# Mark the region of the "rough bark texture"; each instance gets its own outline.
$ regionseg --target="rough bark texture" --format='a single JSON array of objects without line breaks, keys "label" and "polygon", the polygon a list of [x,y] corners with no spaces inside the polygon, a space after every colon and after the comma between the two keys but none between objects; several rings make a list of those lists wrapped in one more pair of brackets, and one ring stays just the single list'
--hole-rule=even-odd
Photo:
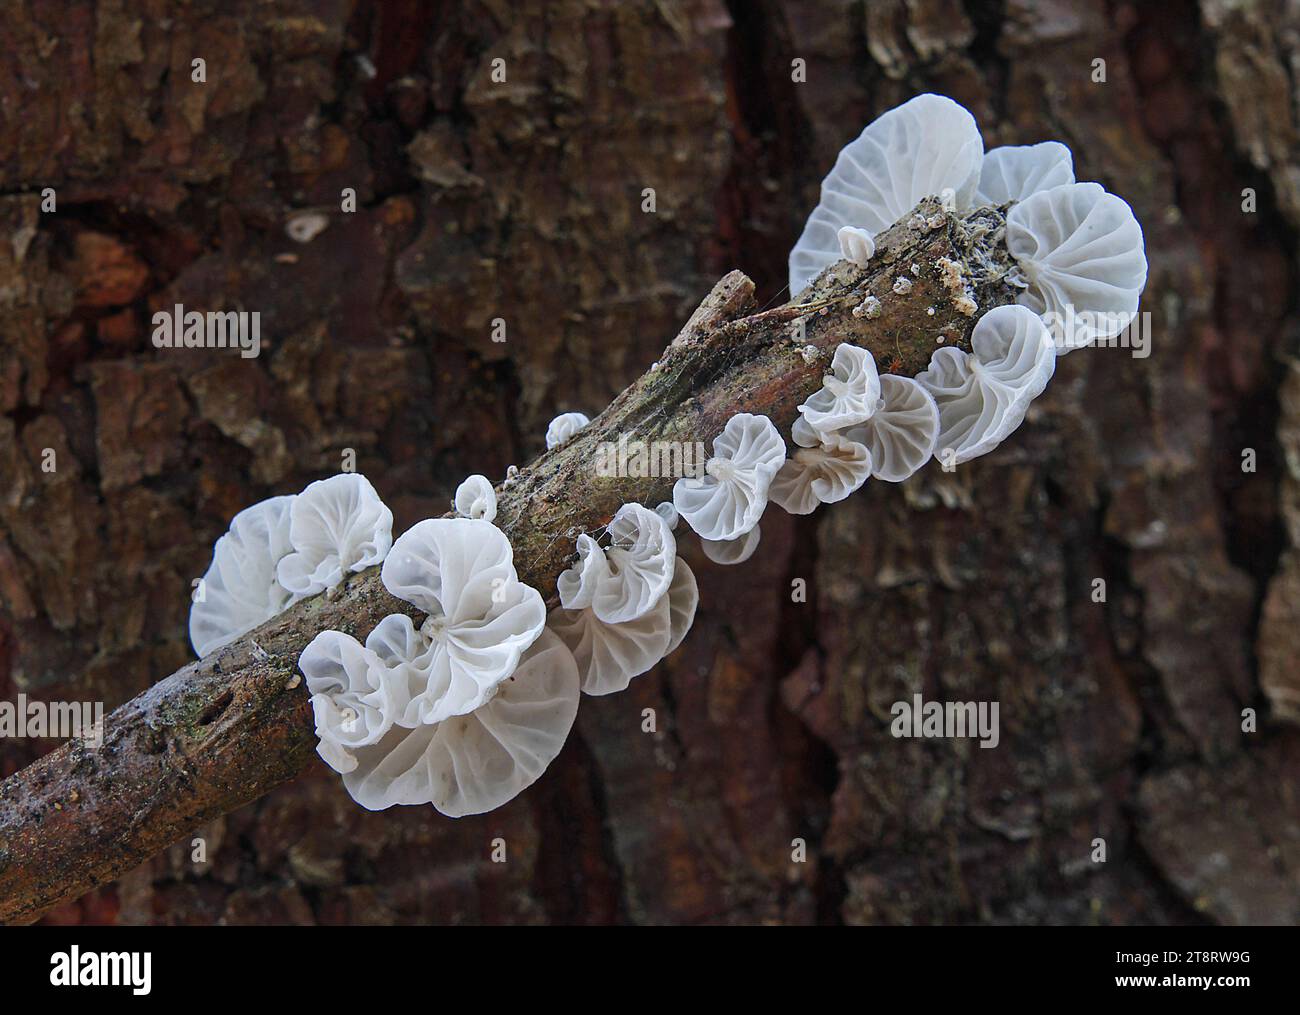
[{"label": "rough bark texture", "polygon": [[[0,225],[0,545],[0,696],[123,703],[186,663],[186,593],[232,514],[249,503],[337,470],[346,447],[396,511],[398,528],[442,510],[460,478],[532,459],[555,411],[600,409],[647,368],[716,277],[737,265],[757,282],[757,307],[779,304],[785,256],[838,149],[873,116],[923,88],[947,92],[973,110],[989,145],[1060,138],[1074,149],[1078,173],[1129,199],[1147,233],[1152,355],[1110,348],[1068,355],[1024,427],[995,455],[897,487],[880,484],[805,520],[769,515],[758,555],[741,568],[716,568],[682,540],[701,585],[702,613],[681,651],[619,696],[583,702],[571,743],[538,784],[495,814],[452,822],[428,808],[362,812],[323,765],[209,826],[182,830],[176,849],[46,918],[54,921],[853,922],[1293,922],[1300,917],[1300,737],[1296,730],[1300,520],[1295,288],[1300,200],[1300,114],[1292,79],[1300,25],[1283,2],[1142,4],[1025,2],[553,3],[52,3],[16,10],[0,31]],[[257,360],[151,349],[149,312],[174,304],[261,311],[264,354]],[[891,738],[888,706],[913,694],[1001,701],[1001,746]],[[10,773],[57,745],[0,740],[0,773]],[[291,214],[322,208],[329,228],[304,245],[284,233]],[[338,212],[341,188],[357,188],[358,211]],[[58,212],[38,211],[43,186],[57,188]],[[190,82],[193,57],[207,59],[207,85]],[[509,863],[490,863],[490,841],[509,843]],[[807,840],[808,863],[791,863],[792,839]],[[658,733],[641,733],[642,709],[656,709]],[[1242,733],[1242,708],[1258,710],[1258,731]],[[792,579],[808,581],[808,603],[791,601]]]}]

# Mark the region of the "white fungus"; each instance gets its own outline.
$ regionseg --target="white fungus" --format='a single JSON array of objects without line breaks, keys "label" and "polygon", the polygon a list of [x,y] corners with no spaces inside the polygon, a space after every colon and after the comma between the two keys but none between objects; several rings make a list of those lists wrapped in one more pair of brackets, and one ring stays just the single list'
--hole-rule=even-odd
[{"label": "white fungus", "polygon": [[373,811],[400,804],[411,805],[430,803],[443,814],[453,817],[482,813],[501,806],[535,781],[563,747],[576,715],[579,696],[578,668],[570,651],[551,633],[543,629],[521,658],[511,678],[504,680],[493,697],[470,713],[412,726],[395,725],[377,743],[354,750],[355,767],[342,775],[346,789],[358,803]]},{"label": "white fungus", "polygon": [[676,540],[664,519],[655,511],[634,503],[622,505],[608,526],[611,544],[603,550],[596,541],[584,533],[578,540],[579,564],[561,574],[557,582],[562,606],[567,609],[592,608],[599,619],[608,624],[622,623],[643,616],[666,593],[672,580],[676,554]]},{"label": "white fungus", "polygon": [[872,455],[865,445],[836,434],[830,434],[815,447],[799,449],[782,467],[773,481],[770,491],[770,499],[791,514],[803,515],[811,513],[819,504],[839,502],[862,486],[872,473]]},{"label": "white fungus", "polygon": [[279,583],[276,576],[276,565],[292,548],[289,536],[292,495],[270,498],[243,510],[234,517],[227,532],[215,543],[212,561],[192,601],[189,619],[189,635],[196,653],[202,657],[242,636],[281,612],[299,598]]},{"label": "white fungus", "polygon": [[847,343],[842,343],[836,348],[832,361],[831,373],[823,377],[823,387],[798,407],[802,416],[814,430],[824,433],[866,421],[874,411],[880,396],[880,382],[874,358],[869,351]]},{"label": "white fungus", "polygon": [[580,430],[589,424],[590,420],[586,415],[576,412],[568,412],[555,417],[548,426],[545,437],[547,449],[553,449],[566,443]]},{"label": "white fungus", "polygon": [[590,607],[600,582],[609,577],[609,565],[603,549],[595,538],[586,533],[581,533],[576,540],[577,563],[560,574],[557,580],[557,589],[562,605],[567,609],[584,609]]},{"label": "white fungus", "polygon": [[837,232],[846,225],[861,228],[874,238],[904,217],[924,197],[950,198],[957,211],[970,207],[978,180],[983,150],[981,137],[971,113],[949,98],[924,93],[881,115],[841,151],[834,167],[822,183],[820,199],[790,255],[790,292],[798,295],[819,272],[842,257]]},{"label": "white fungus", "polygon": [[1128,204],[1095,183],[1067,184],[1033,194],[1009,210],[1005,239],[1029,286],[1017,301],[1043,316],[1062,354],[1119,333],[1134,319],[1147,274],[1143,233]]},{"label": "white fungus", "polygon": [[901,482],[919,470],[934,453],[939,437],[940,419],[938,406],[934,398],[921,383],[912,378],[888,374],[881,377],[881,406],[867,422],[844,431],[844,437],[865,445],[870,450],[871,476],[888,482]]},{"label": "white fungus", "polygon": [[1059,142],[1049,141],[1025,146],[1005,146],[992,149],[985,153],[975,198],[975,204],[998,206],[1023,200],[1036,192],[1075,182],[1072,158],[1069,148]]},{"label": "white fungus", "polygon": [[468,477],[458,486],[454,498],[454,508],[457,515],[461,517],[493,522],[497,511],[497,502],[492,483],[484,476],[476,474]]},{"label": "white fungus", "polygon": [[677,510],[670,501],[665,501],[657,505],[654,510],[663,519],[670,530],[675,530],[679,522],[679,516]]},{"label": "white fungus", "polygon": [[717,540],[701,539],[701,547],[706,557],[713,562],[722,565],[738,565],[748,560],[756,550],[761,538],[761,528],[758,524],[738,538],[727,540]]},{"label": "white fungus", "polygon": [[745,534],[756,525],[766,506],[769,485],[785,459],[785,445],[774,425],[766,416],[741,413],[731,417],[713,444],[713,457],[706,461],[705,476],[679,478],[673,487],[673,503],[679,514],[698,535],[709,540],[729,540]]},{"label": "white fungus", "polygon": [[318,634],[300,654],[299,666],[306,678],[315,721],[315,731],[319,740],[318,753],[334,770],[344,774],[356,768],[355,750],[378,742],[392,727],[403,705],[397,698],[397,684],[388,680],[385,668],[374,652],[350,636],[334,630],[327,630]]},{"label": "white fungus", "polygon": [[346,573],[360,571],[383,561],[392,544],[392,515],[367,479],[357,473],[344,473],[311,483],[290,505],[290,540],[293,550],[278,562],[276,571],[279,584],[297,595],[312,595],[339,585]]},{"label": "white fungus", "polygon": [[934,352],[928,369],[915,378],[931,393],[939,408],[940,430],[934,456],[944,462],[951,450],[951,464],[959,464],[991,451],[1022,422],[1029,403],[1043,391],[1055,368],[1055,353],[1050,335],[1040,319],[1027,308],[1016,305],[994,308],[978,321],[972,333],[972,350],[970,354],[949,346]]},{"label": "white fungus", "polygon": [[667,592],[645,613],[633,620],[613,624],[602,621],[590,607],[578,610],[559,608],[551,611],[547,628],[556,633],[575,656],[583,693],[598,696],[624,690],[633,678],[647,671],[680,644],[693,621],[698,601],[698,587],[691,569],[679,558],[675,563],[672,583]]},{"label": "white fungus", "polygon": [[864,267],[868,265],[875,251],[875,244],[871,233],[864,229],[854,226],[844,226],[839,229],[837,235],[842,258]]},{"label": "white fungus", "polygon": [[405,666],[415,683],[404,716],[405,723],[435,723],[449,716],[466,714],[490,699],[500,683],[511,675],[522,653],[537,637],[545,623],[545,607],[539,592],[517,579],[510,542],[498,528],[482,520],[440,519],[420,521],[396,540],[380,574],[388,592],[428,614],[406,656],[394,661]]}]

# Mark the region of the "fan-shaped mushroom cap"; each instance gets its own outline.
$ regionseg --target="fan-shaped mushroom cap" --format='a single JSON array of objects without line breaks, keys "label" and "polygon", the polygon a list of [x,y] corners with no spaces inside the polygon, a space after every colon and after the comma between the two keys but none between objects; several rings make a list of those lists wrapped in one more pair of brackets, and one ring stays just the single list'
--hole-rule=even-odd
[{"label": "fan-shaped mushroom cap", "polygon": [[462,517],[493,522],[497,511],[497,499],[491,482],[484,476],[476,474],[468,477],[458,486],[454,499],[454,507],[456,514]]},{"label": "fan-shaped mushroom cap", "polygon": [[201,599],[192,602],[189,620],[189,636],[196,652],[200,658],[235,640],[281,612],[299,598],[283,587],[276,578],[276,564],[291,548],[289,515],[294,496],[280,496],[265,500],[238,513],[232,521],[228,532],[217,540],[210,565],[202,580]]},{"label": "fan-shaped mushroom cap", "polygon": [[822,184],[820,200],[789,257],[791,295],[799,294],[816,275],[842,257],[837,234],[843,226],[859,226],[874,237],[909,213],[921,199],[932,195],[950,201],[958,211],[970,207],[979,175],[984,145],[971,113],[949,98],[924,93],[881,115],[841,151],[833,168]]},{"label": "fan-shaped mushroom cap", "polygon": [[593,608],[600,619],[607,623],[623,623],[643,615],[665,594],[671,582],[676,554],[676,540],[660,513],[637,504],[624,504],[607,527],[612,541],[607,551],[603,549],[585,532],[577,540],[579,563],[559,575],[557,586],[562,606],[567,609]]},{"label": "fan-shaped mushroom cap", "polygon": [[837,434],[830,434],[815,448],[802,448],[783,464],[770,489],[770,499],[791,514],[810,514],[819,504],[838,502],[862,486],[872,473],[872,455],[865,445]]},{"label": "fan-shaped mushroom cap", "polygon": [[844,226],[839,229],[837,234],[842,258],[851,261],[860,266],[868,265],[875,252],[875,244],[871,233],[864,229],[854,226]]},{"label": "fan-shaped mushroom cap", "polygon": [[1061,354],[1121,332],[1135,317],[1148,272],[1142,230],[1127,203],[1095,183],[1076,183],[1037,192],[1014,206],[1007,215],[1006,241],[1029,286],[1017,301],[1043,316]]},{"label": "fan-shaped mushroom cap", "polygon": [[657,514],[663,519],[670,530],[675,530],[679,522],[679,514],[671,501],[659,503],[654,509]]},{"label": "fan-shaped mushroom cap", "polygon": [[573,435],[590,423],[589,419],[586,415],[576,412],[568,412],[555,417],[548,426],[545,439],[548,450],[562,445],[571,439]]},{"label": "fan-shaped mushroom cap", "polygon": [[319,755],[336,771],[344,773],[356,768],[355,749],[378,742],[394,725],[400,706],[393,683],[385,679],[387,671],[374,653],[350,636],[337,631],[327,630],[317,635],[300,654],[299,666],[305,676],[314,713]]},{"label": "fan-shaped mushroom cap", "polygon": [[667,592],[643,615],[623,623],[605,623],[592,609],[572,610],[560,608],[551,611],[547,626],[565,643],[576,659],[583,692],[597,697],[625,690],[633,678],[646,672],[681,643],[693,622],[698,602],[698,588],[695,575],[680,557],[675,563],[672,582]]},{"label": "fan-shaped mushroom cap", "polygon": [[536,780],[563,747],[576,716],[579,693],[578,671],[572,655],[553,634],[543,631],[519,662],[512,678],[503,682],[494,697],[471,713],[412,728],[394,726],[378,743],[355,750],[356,767],[343,775],[345,786],[356,801],[370,810],[380,810],[396,804],[432,804],[443,814],[454,817],[485,812],[503,805]]},{"label": "fan-shaped mushroom cap", "polygon": [[665,521],[658,513],[639,504],[629,503],[621,507],[607,528],[612,541],[605,553],[609,566],[609,576],[598,582],[591,606],[598,617],[607,623],[621,623],[642,616],[667,592],[672,580],[676,558],[676,540]]},{"label": "fan-shaped mushroom cap", "polygon": [[609,577],[610,571],[605,552],[592,536],[582,532],[577,538],[576,547],[579,558],[578,563],[561,573],[557,580],[557,589],[562,605],[567,609],[584,609],[590,606],[601,581]]},{"label": "fan-shaped mushroom cap", "polygon": [[832,371],[823,378],[823,387],[797,407],[807,425],[820,434],[825,435],[842,428],[864,422],[876,411],[880,398],[880,381],[874,358],[868,350],[843,342],[836,348],[832,361]]},{"label": "fan-shaped mushroom cap", "polygon": [[939,408],[940,432],[934,456],[943,461],[950,448],[954,465],[990,452],[1022,422],[1029,403],[1043,391],[1054,370],[1055,356],[1052,340],[1041,320],[1025,307],[1013,305],[995,308],[983,316],[972,331],[972,354],[948,346],[933,353],[929,368],[915,378],[932,394]]},{"label": "fan-shaped mushroom cap", "polygon": [[1058,142],[1049,141],[1025,146],[1004,146],[992,149],[985,153],[974,203],[980,205],[1000,205],[1022,201],[1036,192],[1075,182],[1071,152],[1069,148]]},{"label": "fan-shaped mushroom cap", "polygon": [[679,646],[692,626],[696,613],[699,597],[697,580],[686,562],[679,557],[676,562],[672,583],[667,594],[670,622],[670,639],[663,655],[668,656]]},{"label": "fan-shaped mushroom cap", "polygon": [[766,506],[769,485],[785,459],[785,445],[771,420],[764,416],[742,413],[730,417],[722,433],[713,441],[713,457],[708,460],[704,476],[679,478],[673,488],[673,505],[694,531],[707,540],[729,540],[744,534],[756,525]]},{"label": "fan-shaped mushroom cap", "polygon": [[343,473],[312,483],[294,499],[290,509],[290,540],[294,551],[281,559],[277,566],[277,578],[282,586],[300,596],[311,595],[340,584],[345,573],[359,571],[381,562],[392,545],[392,515],[367,479],[357,473]]},{"label": "fan-shaped mushroom cap", "polygon": [[867,446],[870,452],[871,476],[890,482],[901,482],[919,470],[933,454],[938,440],[940,424],[939,408],[934,398],[921,383],[912,378],[889,374],[881,376],[882,405],[867,422],[844,431],[844,437]]},{"label": "fan-shaped mushroom cap", "polygon": [[761,538],[761,526],[757,525],[739,537],[729,540],[712,540],[701,538],[701,547],[706,557],[713,562],[722,565],[738,565],[748,560],[756,550]]},{"label": "fan-shaped mushroom cap", "polygon": [[573,653],[580,676],[582,692],[595,696],[611,694],[625,689],[633,678],[651,669],[667,653],[672,634],[670,597],[664,596],[646,613],[634,620],[613,624],[602,622],[592,609],[568,610],[561,607],[551,611],[548,626]]},{"label": "fan-shaped mushroom cap", "polygon": [[414,657],[403,660],[418,672],[420,684],[405,711],[403,722],[436,723],[447,717],[471,712],[488,700],[498,685],[513,673],[523,651],[537,638],[545,623],[545,607],[539,592],[518,580],[510,544],[503,533],[492,524],[479,520],[438,518],[419,522],[397,539],[380,574],[387,591],[429,614],[417,633],[423,638]]},{"label": "fan-shaped mushroom cap", "polygon": [[796,417],[792,425],[791,436],[794,443],[798,446],[804,448],[816,448],[821,442],[821,435],[814,428],[809,425],[804,417],[801,415]]}]

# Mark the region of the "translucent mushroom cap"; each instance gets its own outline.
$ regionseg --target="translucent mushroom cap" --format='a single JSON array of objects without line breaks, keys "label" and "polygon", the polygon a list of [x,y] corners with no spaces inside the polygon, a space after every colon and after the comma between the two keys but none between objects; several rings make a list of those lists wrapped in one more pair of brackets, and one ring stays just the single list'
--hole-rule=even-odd
[{"label": "translucent mushroom cap", "polygon": [[412,728],[396,725],[375,743],[355,750],[355,767],[342,776],[349,794],[366,809],[379,810],[398,804],[433,804],[441,813],[453,817],[486,812],[504,804],[536,780],[561,750],[576,716],[580,683],[574,657],[552,632],[542,631],[520,660],[511,678],[505,680],[492,698],[472,712]]},{"label": "translucent mushroom cap", "polygon": [[494,489],[490,481],[484,476],[476,474],[468,477],[458,486],[454,498],[454,508],[457,515],[467,518],[493,522],[497,511],[497,501]]},{"label": "translucent mushroom cap", "polygon": [[864,423],[843,432],[848,439],[865,445],[870,451],[871,476],[888,482],[902,482],[923,467],[935,451],[939,437],[940,421],[939,408],[934,398],[921,383],[912,378],[889,374],[881,376],[881,407]]},{"label": "translucent mushroom cap", "polygon": [[319,744],[317,753],[333,768],[342,774],[356,768],[355,749],[378,742],[392,727],[400,709],[396,686],[385,679],[385,669],[375,653],[350,636],[337,631],[327,630],[317,635],[300,654],[299,663],[310,693]]},{"label": "translucent mushroom cap", "polygon": [[576,547],[579,559],[577,563],[560,574],[557,580],[557,590],[562,604],[565,608],[577,610],[590,607],[601,582],[609,578],[610,570],[604,551],[595,538],[585,532],[577,536]]},{"label": "translucent mushroom cap", "polygon": [[773,481],[770,492],[770,499],[791,514],[810,514],[819,504],[839,502],[863,485],[872,473],[872,455],[865,445],[837,434],[830,434],[816,447],[799,449],[782,467]]},{"label": "translucent mushroom cap", "polygon": [[833,356],[831,372],[823,378],[823,386],[797,408],[807,425],[820,434],[828,434],[836,430],[864,422],[876,411],[880,398],[880,381],[874,358],[868,350],[846,343],[840,343]]},{"label": "translucent mushroom cap", "polygon": [[189,635],[196,653],[202,657],[242,636],[278,614],[298,598],[278,582],[275,565],[290,551],[290,510],[294,496],[280,496],[265,500],[238,513],[231,522],[228,532],[217,540],[210,565],[192,602],[189,619]]},{"label": "translucent mushroom cap", "polygon": [[746,562],[756,551],[761,539],[761,525],[756,524],[753,528],[737,538],[726,540],[712,540],[701,538],[701,549],[709,560],[717,564],[727,566],[736,565]]},{"label": "translucent mushroom cap", "polygon": [[854,226],[844,226],[839,229],[837,234],[842,258],[850,261],[860,266],[868,265],[875,252],[875,244],[871,233],[862,228]]},{"label": "translucent mushroom cap", "polygon": [[698,586],[691,570],[680,557],[675,563],[672,582],[667,592],[643,615],[623,623],[605,623],[589,608],[574,610],[561,608],[551,611],[547,626],[568,646],[576,660],[583,692],[596,697],[625,690],[633,678],[646,672],[680,644],[692,624],[698,603]]},{"label": "translucent mushroom cap", "polygon": [[1121,332],[1135,317],[1147,274],[1143,233],[1128,203],[1094,183],[1071,183],[1035,193],[1013,206],[1007,216],[1006,239],[1008,249],[1017,261],[1029,286],[1017,301],[1043,316],[1061,354]]},{"label": "translucent mushroom cap", "polygon": [[705,476],[679,478],[673,487],[673,503],[680,516],[703,538],[714,540],[734,539],[756,526],[766,506],[771,481],[785,459],[785,444],[772,422],[765,416],[742,413],[731,417],[713,444],[713,456],[706,462]]},{"label": "translucent mushroom cap", "polygon": [[1030,402],[1042,392],[1055,370],[1055,352],[1050,335],[1037,315],[1023,306],[1000,306],[986,313],[973,329],[971,354],[948,346],[934,352],[928,369],[915,378],[928,390],[938,404],[940,429],[934,456],[944,462],[949,454],[954,465],[988,453],[1021,424]]},{"label": "translucent mushroom cap", "polygon": [[922,94],[880,116],[840,152],[833,168],[821,185],[821,197],[789,257],[791,295],[799,294],[818,273],[842,257],[837,233],[844,226],[857,226],[874,237],[901,219],[925,197],[939,197],[959,211],[970,207],[979,177],[984,145],[974,119],[964,107],[942,95]]},{"label": "translucent mushroom cap", "polygon": [[499,529],[484,520],[440,519],[422,520],[398,538],[385,561],[380,577],[390,593],[429,614],[419,629],[421,639],[413,648],[414,657],[403,660],[418,674],[419,681],[405,715],[405,722],[433,723],[472,711],[490,699],[499,684],[513,673],[521,655],[538,636],[545,623],[545,607],[539,592],[517,579],[510,543]]},{"label": "translucent mushroom cap", "polygon": [[290,540],[294,551],[281,559],[277,566],[277,578],[282,586],[300,596],[311,595],[338,585],[346,573],[361,571],[382,561],[392,544],[392,515],[367,479],[357,473],[344,473],[313,483],[293,500],[290,509]]},{"label": "translucent mushroom cap", "polygon": [[557,586],[562,606],[568,609],[592,608],[600,619],[607,623],[623,623],[643,615],[666,593],[672,580],[676,556],[676,540],[664,518],[656,511],[631,502],[622,506],[608,525],[611,545],[605,550],[588,534],[580,535],[577,542],[579,562],[559,576]]},{"label": "translucent mushroom cap", "polygon": [[975,198],[975,204],[997,206],[1021,201],[1039,191],[1075,182],[1071,152],[1067,146],[1055,141],[1048,141],[1033,145],[997,147],[985,153]]},{"label": "translucent mushroom cap", "polygon": [[548,426],[545,437],[547,449],[549,450],[562,445],[572,438],[577,432],[588,425],[590,421],[586,415],[576,412],[568,412],[555,417]]},{"label": "translucent mushroom cap", "polygon": [[663,517],[653,510],[634,503],[622,505],[607,528],[612,542],[606,552],[610,576],[599,583],[591,605],[596,614],[607,623],[619,623],[642,615],[667,592],[672,580],[676,558],[676,539]]}]

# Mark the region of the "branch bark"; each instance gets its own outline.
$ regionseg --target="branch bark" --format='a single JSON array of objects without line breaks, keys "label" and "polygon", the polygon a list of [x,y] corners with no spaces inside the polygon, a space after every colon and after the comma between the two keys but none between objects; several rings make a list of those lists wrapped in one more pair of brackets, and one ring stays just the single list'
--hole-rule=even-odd
[{"label": "branch bark", "polygon": [[[752,281],[736,271],[719,281],[657,363],[568,444],[544,454],[498,490],[498,524],[509,537],[520,577],[555,603],[555,578],[569,563],[576,534],[604,526],[624,502],[658,503],[670,498],[674,477],[601,477],[593,467],[600,443],[628,440],[710,443],[735,412],[766,414],[787,435],[800,403],[817,389],[836,345],[847,341],[870,349],[882,371],[916,375],[940,342],[968,349],[970,330],[982,311],[1013,301],[1016,292],[1005,280],[1004,220],[1000,210],[985,208],[958,218],[929,199],[879,238],[876,257],[864,268],[842,261],[826,270],[795,303],[754,313]],[[396,611],[418,616],[411,606],[387,594],[374,567],[350,578],[335,594],[305,600],[219,652],[189,664],[109,714],[98,749],[73,740],[0,784],[0,923],[23,923],[129,870],[203,824],[256,798],[305,769],[316,748],[310,706],[295,664],[303,648],[320,630],[337,629],[361,639],[385,616]],[[879,313],[862,312],[869,295],[880,301]]]}]

